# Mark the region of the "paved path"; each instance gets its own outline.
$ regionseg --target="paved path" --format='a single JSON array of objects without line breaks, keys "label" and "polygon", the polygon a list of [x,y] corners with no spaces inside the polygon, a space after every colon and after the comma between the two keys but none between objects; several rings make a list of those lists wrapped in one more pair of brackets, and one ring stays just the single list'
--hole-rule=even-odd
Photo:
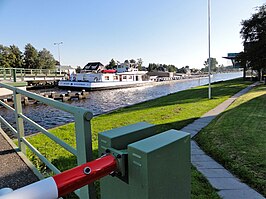
[{"label": "paved path", "polygon": [[[203,174],[214,188],[218,190],[218,194],[225,199],[266,199],[260,194],[252,189],[247,185],[243,183],[237,178],[234,176],[221,165],[207,155],[200,148],[195,141],[191,141],[191,159],[192,163],[197,169],[197,170]],[[217,116],[224,111],[228,107],[240,96],[246,93],[255,86],[258,84],[256,83],[249,86],[236,94],[216,107],[205,114],[200,118],[196,120],[192,123],[180,130],[186,132],[191,133],[191,137],[193,137],[202,129],[206,126]]]},{"label": "paved path", "polygon": [[39,180],[33,172],[29,167],[24,161],[21,156],[18,156],[22,152],[17,153],[17,151],[11,146],[13,145],[9,143],[10,139],[6,136],[0,128],[0,189],[3,188],[10,187],[8,188],[16,189],[22,187]]}]

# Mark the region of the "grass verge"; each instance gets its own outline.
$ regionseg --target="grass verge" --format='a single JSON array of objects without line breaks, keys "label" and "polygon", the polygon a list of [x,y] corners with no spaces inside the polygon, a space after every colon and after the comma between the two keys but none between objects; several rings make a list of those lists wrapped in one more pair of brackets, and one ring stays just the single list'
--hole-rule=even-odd
[{"label": "grass verge", "polygon": [[195,139],[204,151],[208,153],[227,168],[240,178],[241,180],[257,190],[266,197],[266,85],[262,85],[253,89],[248,93],[239,98],[222,114],[218,117],[209,125],[198,134]]},{"label": "grass verge", "polygon": [[[227,99],[234,94],[246,87],[251,82],[244,82],[240,79],[216,83],[212,85],[212,93],[213,99],[209,100],[207,96],[208,92],[208,86],[203,86],[183,91],[128,107],[117,110],[111,113],[99,116],[92,119],[92,135],[94,155],[97,156],[97,133],[114,128],[131,124],[136,123],[141,121],[145,121],[156,125],[158,132],[160,132],[171,129],[180,129],[192,122]],[[27,139],[57,167],[61,170],[65,170],[71,168],[76,165],[76,160],[73,155],[61,148],[56,144],[50,141],[46,136],[40,134]],[[219,198],[216,193],[208,184],[198,172],[193,167],[192,172],[192,198]],[[54,134],[72,146],[75,146],[74,124],[70,123],[50,130],[50,132]],[[40,169],[45,171],[46,168],[40,163],[36,157],[29,153],[30,158]]]}]

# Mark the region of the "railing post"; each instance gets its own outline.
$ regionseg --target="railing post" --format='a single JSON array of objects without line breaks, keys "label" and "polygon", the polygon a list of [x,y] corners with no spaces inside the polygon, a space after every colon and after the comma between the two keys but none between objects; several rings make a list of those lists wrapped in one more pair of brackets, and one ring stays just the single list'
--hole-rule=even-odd
[{"label": "railing post", "polygon": [[18,115],[22,113],[22,107],[21,98],[21,94],[16,93],[16,91],[15,89],[13,93],[14,97],[14,101],[15,113],[16,123],[18,135],[18,145],[20,150],[26,155],[26,148],[25,144],[21,142],[21,138],[24,137],[24,128],[23,119]]},{"label": "railing post", "polygon": [[6,80],[6,69],[4,67],[3,71],[5,72],[3,72],[4,80]]},{"label": "railing post", "polygon": [[20,69],[21,82],[22,81],[24,81],[22,69]]},{"label": "railing post", "polygon": [[14,68],[12,69],[13,75],[13,81],[16,82],[16,69]]},{"label": "railing post", "polygon": [[[80,165],[90,161],[93,159],[92,147],[91,126],[90,120],[91,120],[93,116],[92,113],[88,112],[78,112],[80,113],[75,114],[75,125],[76,139],[77,157],[77,161],[78,165]],[[89,185],[84,187],[80,189],[80,198],[83,199],[95,199],[96,197],[94,187],[93,185]]]}]

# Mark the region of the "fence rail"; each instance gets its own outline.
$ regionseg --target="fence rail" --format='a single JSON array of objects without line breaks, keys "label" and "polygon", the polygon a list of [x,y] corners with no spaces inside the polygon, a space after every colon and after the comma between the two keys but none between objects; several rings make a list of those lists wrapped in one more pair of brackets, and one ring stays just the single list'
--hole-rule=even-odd
[{"label": "fence rail", "polygon": [[17,79],[20,79],[21,81],[40,80],[40,79],[47,80],[57,80],[62,78],[65,74],[64,72],[55,70],[56,69],[33,69],[15,68],[0,68],[0,79],[5,80],[13,80],[15,83]]},{"label": "fence rail", "polygon": [[[92,160],[92,152],[91,129],[91,124],[90,122],[93,116],[91,112],[85,109],[78,107],[73,106],[66,104],[50,99],[41,96],[3,83],[0,83],[0,87],[2,87],[13,91],[14,103],[15,109],[0,100],[0,104],[4,107],[12,111],[16,119],[16,129],[10,124],[0,115],[0,129],[2,124],[12,131],[13,134],[17,137],[19,149],[26,155],[26,146],[35,154],[39,157],[41,161],[45,164],[56,174],[60,173],[59,169],[57,168],[47,159],[30,143],[26,140],[24,133],[24,121],[28,123],[55,142],[68,151],[77,157],[78,166]],[[36,100],[54,108],[70,113],[74,116],[75,125],[76,145],[76,149],[66,143],[65,142],[49,132],[49,131],[32,120],[23,114],[21,99],[21,95],[23,95]],[[95,198],[94,191],[92,186],[85,186],[76,192],[81,199]]]}]

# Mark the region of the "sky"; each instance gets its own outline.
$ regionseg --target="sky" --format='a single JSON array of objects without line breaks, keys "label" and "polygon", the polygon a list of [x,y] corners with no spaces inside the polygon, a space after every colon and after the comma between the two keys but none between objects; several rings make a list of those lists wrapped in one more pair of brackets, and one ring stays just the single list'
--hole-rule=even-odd
[{"label": "sky", "polygon": [[[144,67],[151,63],[172,64],[179,68],[187,65],[193,68],[202,68],[204,62],[208,57],[208,27],[207,0],[93,0],[42,0],[0,0],[0,44],[7,46],[15,44],[23,51],[26,44],[30,43],[38,50],[45,48],[51,52],[56,60],[59,60],[58,46],[53,43],[64,42],[60,47],[60,57],[62,65],[83,66],[92,61],[99,61],[107,65],[112,58],[121,62],[127,59],[135,59],[142,58]],[[229,53],[239,52],[243,50],[242,39],[240,38],[241,20],[249,18],[257,6],[261,6],[266,0],[211,0],[211,57],[216,58],[219,64],[230,65],[230,61],[221,58]]]}]

